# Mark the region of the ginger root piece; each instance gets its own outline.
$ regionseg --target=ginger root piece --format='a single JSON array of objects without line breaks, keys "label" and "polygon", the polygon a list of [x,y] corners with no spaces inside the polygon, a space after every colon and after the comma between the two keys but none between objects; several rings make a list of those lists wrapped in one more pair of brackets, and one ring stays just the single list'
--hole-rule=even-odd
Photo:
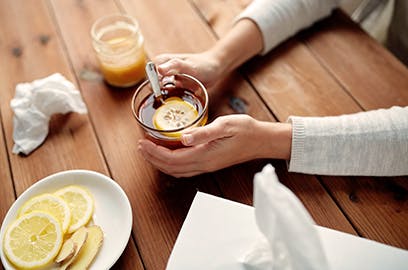
[{"label": "ginger root piece", "polygon": [[75,252],[77,248],[76,245],[72,239],[70,238],[71,239],[67,239],[63,244],[60,250],[60,251],[55,259],[55,262],[59,264],[61,264],[66,261],[73,257]]},{"label": "ginger root piece", "polygon": [[102,245],[104,236],[102,231],[100,227],[96,225],[93,225],[87,228],[88,232],[88,237],[86,242],[79,253],[75,258],[74,262],[69,266],[69,270],[83,270],[88,268],[94,260]]},{"label": "ginger root piece", "polygon": [[72,240],[76,247],[75,251],[73,255],[70,259],[66,260],[63,261],[59,268],[56,269],[60,270],[64,270],[68,268],[74,261],[77,257],[80,252],[84,247],[86,243],[89,236],[88,233],[88,229],[84,227],[82,227],[75,231],[72,235],[67,241]]}]

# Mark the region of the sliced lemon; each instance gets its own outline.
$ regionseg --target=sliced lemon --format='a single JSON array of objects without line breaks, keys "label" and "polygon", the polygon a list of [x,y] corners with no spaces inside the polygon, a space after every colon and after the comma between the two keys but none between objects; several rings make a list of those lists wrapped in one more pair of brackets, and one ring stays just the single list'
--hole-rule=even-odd
[{"label": "sliced lemon", "polygon": [[71,221],[71,212],[67,203],[61,198],[57,196],[50,194],[45,194],[34,197],[25,203],[21,208],[19,214],[20,216],[26,214],[36,211],[46,212],[50,214],[56,218],[61,224],[63,233],[67,231]]},{"label": "sliced lemon", "polygon": [[63,233],[59,221],[47,212],[33,212],[28,214],[21,216],[10,225],[7,230],[4,239],[4,250],[7,257],[14,265],[20,268],[30,269],[44,266],[51,262],[57,255],[62,244],[63,238]]},{"label": "sliced lemon", "polygon": [[[193,122],[198,116],[198,112],[195,107],[191,104],[178,97],[172,97],[165,100],[163,104],[156,110],[153,116],[153,123],[155,127],[160,130],[170,130],[182,128],[187,126]],[[166,133],[166,135],[171,136],[179,136],[180,134],[178,131],[173,133]]]},{"label": "sliced lemon", "polygon": [[55,192],[55,194],[63,199],[68,205],[71,212],[71,221],[70,225],[68,229],[68,233],[72,233],[89,222],[93,213],[94,205],[93,199],[89,192],[82,187],[73,185],[61,189]]}]

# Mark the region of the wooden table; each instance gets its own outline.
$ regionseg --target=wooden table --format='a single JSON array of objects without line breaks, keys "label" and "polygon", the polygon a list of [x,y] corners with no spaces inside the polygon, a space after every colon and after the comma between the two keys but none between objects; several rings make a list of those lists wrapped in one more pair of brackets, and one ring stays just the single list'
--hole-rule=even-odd
[{"label": "wooden table", "polygon": [[[1,221],[16,197],[39,179],[56,172],[71,169],[89,169],[108,175],[123,187],[132,205],[134,218],[132,236],[125,251],[113,269],[164,269],[178,233],[197,190],[251,205],[253,175],[269,162],[276,166],[280,180],[300,198],[313,217],[317,224],[402,248],[408,249],[408,232],[407,177],[384,178],[362,177],[331,177],[288,173],[284,161],[258,160],[185,180],[178,180],[161,173],[149,165],[137,151],[137,141],[142,135],[131,115],[130,102],[134,89],[112,89],[101,81],[95,56],[91,44],[89,31],[92,23],[103,15],[124,11],[138,19],[145,38],[145,46],[149,57],[166,52],[199,52],[209,47],[229,29],[232,19],[251,1],[239,0],[212,1],[204,0],[104,0],[2,0],[0,4],[0,179],[0,209]],[[292,38],[266,56],[252,60],[235,73],[230,75],[222,86],[226,91],[211,100],[210,114],[212,119],[218,115],[235,113],[241,110],[258,119],[272,121],[285,121],[289,115],[336,115],[399,105],[408,106],[408,69],[351,21],[339,10],[330,17]],[[50,125],[50,132],[44,144],[29,156],[12,155],[13,114],[9,104],[14,95],[16,84],[44,77],[59,71],[80,89],[89,110],[87,115],[72,114],[53,116]],[[231,106],[231,100],[242,100],[244,107]]]}]

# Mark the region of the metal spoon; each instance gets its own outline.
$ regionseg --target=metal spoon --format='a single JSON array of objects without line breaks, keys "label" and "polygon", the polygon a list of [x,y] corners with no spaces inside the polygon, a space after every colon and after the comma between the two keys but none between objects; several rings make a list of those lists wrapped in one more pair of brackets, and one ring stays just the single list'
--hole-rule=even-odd
[{"label": "metal spoon", "polygon": [[160,99],[162,95],[160,86],[158,76],[157,70],[155,64],[152,62],[148,62],[145,68],[147,76],[153,90],[154,96],[155,94],[156,99]]}]

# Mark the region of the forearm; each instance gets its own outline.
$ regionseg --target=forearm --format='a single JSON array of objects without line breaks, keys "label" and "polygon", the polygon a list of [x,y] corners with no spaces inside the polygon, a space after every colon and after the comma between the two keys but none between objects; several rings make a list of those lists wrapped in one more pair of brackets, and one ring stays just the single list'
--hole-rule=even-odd
[{"label": "forearm", "polygon": [[261,53],[266,53],[280,43],[303,28],[307,27],[319,19],[330,14],[331,10],[338,5],[338,0],[255,0],[238,16],[234,25],[212,48],[207,51],[209,55],[218,65],[218,74],[222,74],[227,73],[235,69],[254,56]]},{"label": "forearm", "polygon": [[295,172],[329,175],[362,175],[383,176],[408,175],[408,108],[394,107],[387,110],[380,110],[333,117],[291,117],[290,120],[293,126],[291,154],[289,170]]},{"label": "forearm", "polygon": [[219,64],[219,74],[227,73],[235,69],[252,57],[259,53],[262,49],[262,36],[260,30],[254,22],[248,19],[244,19],[237,22],[230,31],[215,44],[208,52]]}]

